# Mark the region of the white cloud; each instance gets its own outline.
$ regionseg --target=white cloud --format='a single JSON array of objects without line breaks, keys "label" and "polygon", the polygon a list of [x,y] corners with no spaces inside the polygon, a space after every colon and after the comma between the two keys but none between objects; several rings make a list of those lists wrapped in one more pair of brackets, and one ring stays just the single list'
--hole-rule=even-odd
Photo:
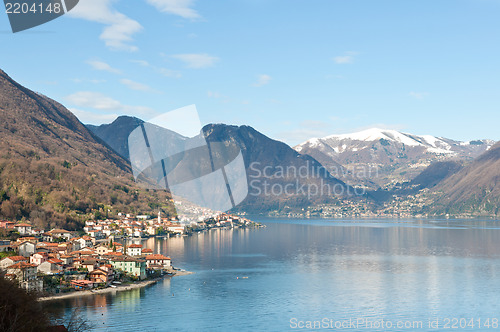
[{"label": "white cloud", "polygon": [[201,17],[198,12],[191,8],[193,5],[194,0],[145,0],[152,5],[160,11],[163,12],[179,16],[188,19],[197,19]]},{"label": "white cloud", "polygon": [[183,77],[182,76],[182,74],[180,72],[172,70],[166,68],[158,67],[153,67],[157,72],[166,77],[179,78]]},{"label": "white cloud", "polygon": [[174,58],[180,60],[185,63],[188,68],[197,69],[211,67],[220,59],[217,57],[211,56],[207,54],[179,54],[171,56]]},{"label": "white cloud", "polygon": [[139,49],[135,46],[130,44],[133,40],[132,36],[142,30],[143,28],[140,23],[113,9],[112,6],[113,0],[86,0],[81,2],[73,10],[68,13],[70,16],[100,23],[106,25],[100,37],[108,47],[115,50],[136,51]]},{"label": "white cloud", "polygon": [[124,114],[141,116],[152,115],[156,112],[149,107],[141,106],[132,106],[123,104],[120,102],[99,92],[80,91],[65,97],[65,98],[69,103],[77,107],[81,107],[93,109],[99,111],[118,111]]},{"label": "white cloud", "polygon": [[259,74],[258,77],[257,82],[252,86],[259,87],[269,84],[272,79],[272,77],[268,75],[264,74]]},{"label": "white cloud", "polygon": [[148,62],[144,60],[131,60],[131,62],[135,63],[141,66],[150,68],[154,70],[156,72],[162,75],[162,76],[176,78],[180,78],[183,76],[180,72],[161,67],[157,67],[152,65]]},{"label": "white cloud", "polygon": [[338,64],[349,64],[354,62],[354,57],[349,55],[345,55],[347,56],[337,56],[332,59]]},{"label": "white cloud", "polygon": [[151,87],[148,86],[148,85],[133,81],[129,79],[122,79],[121,78],[120,83],[128,87],[129,89],[139,91],[153,91]]},{"label": "white cloud", "polygon": [[82,91],[70,95],[65,98],[72,104],[81,107],[87,107],[96,109],[101,110],[120,110],[122,107],[121,103],[98,92]]},{"label": "white cloud", "polygon": [[90,65],[93,69],[101,71],[104,71],[115,74],[121,74],[121,71],[115,68],[114,68],[107,63],[99,60],[87,60],[86,63]]},{"label": "white cloud", "polygon": [[70,111],[83,123],[88,124],[92,124],[97,125],[105,123],[110,123],[116,119],[119,115],[117,114],[109,114],[95,113],[82,110],[74,108],[69,108]]},{"label": "white cloud", "polygon": [[356,52],[345,52],[345,55],[343,55],[337,56],[333,58],[333,61],[338,64],[349,64],[354,63],[355,57],[358,53]]},{"label": "white cloud", "polygon": [[423,99],[430,94],[426,92],[415,92],[413,91],[409,93],[409,97],[410,96],[417,99]]},{"label": "white cloud", "polygon": [[144,60],[132,60],[129,62],[135,63],[141,66],[148,67],[150,66],[149,62]]}]

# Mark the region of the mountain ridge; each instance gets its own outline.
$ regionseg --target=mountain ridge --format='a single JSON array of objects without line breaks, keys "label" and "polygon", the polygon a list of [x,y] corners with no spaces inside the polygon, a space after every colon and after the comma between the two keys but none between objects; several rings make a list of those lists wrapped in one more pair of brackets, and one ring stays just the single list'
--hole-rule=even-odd
[{"label": "mountain ridge", "polygon": [[116,213],[118,208],[124,212],[149,211],[147,196],[154,202],[153,195],[144,191],[131,178],[131,169],[129,163],[110,148],[99,138],[91,132],[63,105],[41,94],[32,91],[18,83],[3,71],[0,71],[0,216],[7,219],[16,220],[26,219],[41,228],[58,226],[74,229],[79,229],[83,220],[111,213]]},{"label": "mountain ridge", "polygon": [[[495,143],[491,140],[478,140],[463,142],[441,137],[426,135],[415,135],[392,130],[374,128],[350,134],[330,135],[323,138],[314,138],[306,141],[293,148],[300,153],[310,155],[329,169],[338,169],[339,165],[348,171],[342,179],[350,184],[363,186],[373,190],[396,183],[406,182],[410,181],[428,166],[435,162],[455,160],[471,161],[486,151]],[[357,167],[371,168],[369,173],[376,176],[358,177],[353,174]]]},{"label": "mountain ridge", "polygon": [[[205,125],[202,130],[207,142],[222,142],[227,146],[237,145],[240,149],[245,162],[248,181],[249,195],[236,210],[247,212],[261,212],[265,210],[279,210],[286,206],[305,206],[310,203],[311,197],[304,198],[297,194],[291,195],[285,199],[283,195],[269,195],[264,197],[265,190],[264,186],[283,186],[292,184],[296,187],[305,184],[319,184],[322,180],[329,185],[341,187],[347,192],[350,187],[324,170],[315,178],[311,179],[302,178],[294,179],[277,176],[279,167],[306,168],[311,174],[313,169],[323,169],[322,165],[312,157],[300,154],[284,143],[270,138],[249,126],[236,126],[219,123]],[[102,129],[90,128],[111,146],[119,146],[127,142],[128,136],[132,131],[137,120],[130,117],[123,117],[120,121],[116,120],[110,124],[98,126]],[[263,175],[263,169],[272,170],[273,176],[264,179],[260,176],[257,180],[252,177],[258,174]],[[314,197],[314,201],[321,201],[331,199],[324,194],[323,197]],[[189,164],[196,163],[196,160],[183,160],[187,168]],[[118,125],[127,130],[117,130]],[[115,133],[105,137],[106,132]]]}]

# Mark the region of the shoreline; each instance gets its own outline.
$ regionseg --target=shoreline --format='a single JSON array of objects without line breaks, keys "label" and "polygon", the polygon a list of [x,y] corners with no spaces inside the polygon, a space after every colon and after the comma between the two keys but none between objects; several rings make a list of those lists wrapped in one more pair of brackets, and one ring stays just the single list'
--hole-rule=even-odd
[{"label": "shoreline", "polygon": [[178,270],[174,275],[165,275],[161,277],[155,279],[142,281],[126,285],[115,286],[115,288],[111,287],[107,287],[103,289],[95,290],[74,291],[72,292],[42,297],[38,298],[38,302],[44,302],[60,300],[75,298],[83,296],[87,296],[105,294],[126,291],[130,290],[143,288],[156,283],[162,280],[167,277],[183,276],[188,275],[194,274],[194,272],[186,271],[182,271]]}]

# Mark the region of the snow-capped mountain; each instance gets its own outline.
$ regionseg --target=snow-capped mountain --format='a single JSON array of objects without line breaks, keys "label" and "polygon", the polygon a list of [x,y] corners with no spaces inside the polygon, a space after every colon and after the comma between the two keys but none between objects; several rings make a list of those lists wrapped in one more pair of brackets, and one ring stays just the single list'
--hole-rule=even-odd
[{"label": "snow-capped mountain", "polygon": [[392,130],[374,128],[350,134],[332,135],[322,138],[314,138],[294,147],[297,152],[310,155],[329,169],[339,164],[351,170],[355,167],[368,166],[377,168],[377,178],[370,179],[379,185],[390,180],[405,181],[410,179],[420,171],[434,161],[452,160],[469,160],[478,156],[490,148],[495,142],[490,140],[479,140],[463,142],[445,138],[428,135],[415,135]]}]

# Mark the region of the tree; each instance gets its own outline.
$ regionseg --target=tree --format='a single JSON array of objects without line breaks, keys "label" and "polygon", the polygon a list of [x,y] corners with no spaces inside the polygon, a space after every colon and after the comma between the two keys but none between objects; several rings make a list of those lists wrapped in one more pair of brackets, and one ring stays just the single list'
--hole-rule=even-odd
[{"label": "tree", "polygon": [[20,332],[43,331],[48,331],[49,323],[47,316],[41,306],[37,301],[35,295],[28,293],[22,289],[14,282],[6,279],[0,275],[0,331],[9,332]]}]

